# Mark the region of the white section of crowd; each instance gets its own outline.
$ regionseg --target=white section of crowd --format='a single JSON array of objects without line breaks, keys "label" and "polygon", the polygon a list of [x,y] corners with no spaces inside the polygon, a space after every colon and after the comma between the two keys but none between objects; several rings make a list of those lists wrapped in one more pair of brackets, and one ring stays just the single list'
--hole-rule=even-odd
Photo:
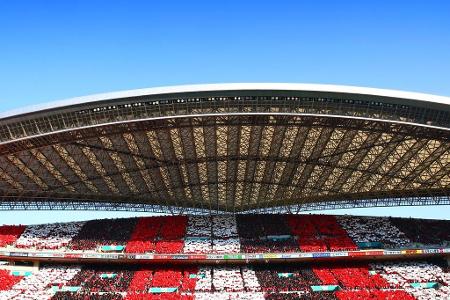
[{"label": "white section of crowd", "polygon": [[389,247],[395,246],[396,247],[400,247],[410,243],[410,240],[395,226],[390,222],[388,218],[382,217],[367,217],[345,216],[337,216],[337,220],[355,242],[380,242]]},{"label": "white section of crowd", "polygon": [[247,267],[243,267],[242,270],[242,274],[244,285],[247,291],[250,291],[257,292],[261,291],[261,287],[259,283],[258,279],[254,270]]},{"label": "white section of crowd", "polygon": [[183,252],[186,253],[240,253],[240,241],[238,235],[236,220],[235,216],[191,216],[189,218]]},{"label": "white section of crowd", "polygon": [[53,295],[52,291],[49,287],[49,285],[57,283],[63,285],[74,277],[81,269],[80,267],[75,267],[60,266],[56,267],[42,267],[38,272],[34,272],[29,276],[23,278],[20,282],[13,286],[11,290],[7,291],[0,291],[0,300],[5,300],[10,299],[19,300],[48,299]]},{"label": "white section of crowd", "polygon": [[201,267],[198,272],[199,277],[196,282],[195,291],[202,292],[210,292],[212,289],[212,271],[211,267]]},{"label": "white section of crowd", "polygon": [[411,283],[418,283],[441,282],[449,283],[450,273],[445,273],[440,266],[427,262],[396,262],[378,263],[372,264],[372,268],[389,282],[392,287],[396,287],[404,289],[418,299],[450,299],[450,286],[441,286],[436,289],[432,288],[428,289],[422,288],[415,288],[411,287]]},{"label": "white section of crowd", "polygon": [[21,248],[52,249],[56,249],[67,246],[72,239],[80,230],[84,224],[84,222],[74,222],[70,223],[57,223],[27,226],[25,230],[16,242],[16,247]]},{"label": "white section of crowd", "polygon": [[215,267],[213,271],[213,282],[214,290],[220,292],[240,292],[244,291],[244,283],[240,271],[240,267]]}]

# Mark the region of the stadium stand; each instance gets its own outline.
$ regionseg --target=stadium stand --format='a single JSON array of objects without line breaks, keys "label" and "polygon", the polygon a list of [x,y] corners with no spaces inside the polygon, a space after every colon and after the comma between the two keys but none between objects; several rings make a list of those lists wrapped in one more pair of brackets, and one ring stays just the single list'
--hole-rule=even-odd
[{"label": "stadium stand", "polygon": [[74,222],[70,223],[59,223],[27,226],[25,230],[16,241],[15,246],[19,248],[54,249],[58,249],[67,246],[74,236],[76,236],[84,225],[84,222]]},{"label": "stadium stand", "polygon": [[450,299],[450,221],[323,215],[288,215],[283,212],[365,207],[381,207],[450,204],[449,169],[450,98],[409,92],[326,85],[252,83],[170,87],[94,95],[5,113],[0,118],[0,208],[4,210],[109,210],[136,211],[172,215],[21,226],[0,225],[0,300],[52,299],[56,300],[219,299],[337,299]]},{"label": "stadium stand", "polygon": [[0,270],[1,284],[0,299],[132,299],[293,299],[449,299],[450,272],[445,262],[438,260],[426,261],[389,262],[336,264],[331,263],[322,266],[288,265],[222,266],[121,266],[85,265],[81,267],[60,265],[44,265],[27,276],[14,277],[10,271]]},{"label": "stadium stand", "polygon": [[392,218],[392,223],[401,231],[405,234],[408,239],[415,243],[426,245],[439,245],[445,242],[450,242],[450,220],[436,220],[418,219],[396,218]]},{"label": "stadium stand", "polygon": [[187,217],[181,216],[174,216],[172,217],[155,217],[139,218],[130,239],[127,243],[125,249],[126,253],[143,253],[147,252],[168,253],[179,253],[183,247],[183,239],[185,235],[187,222]]},{"label": "stadium stand", "polygon": [[62,223],[22,226],[0,226],[0,247],[41,250],[94,251],[109,251],[131,253],[159,253],[163,254],[178,253],[194,254],[219,253],[315,252],[332,251],[348,251],[360,249],[401,249],[409,246],[416,247],[447,246],[450,242],[450,221],[372,217],[313,215],[279,215],[198,216],[166,216],[119,219],[94,220],[86,222]]},{"label": "stadium stand", "polygon": [[11,275],[9,271],[4,270],[0,269],[0,291],[10,290],[15,284],[19,282],[22,278],[21,276],[15,276]]},{"label": "stadium stand", "polygon": [[115,245],[124,246],[131,237],[131,234],[135,226],[137,219],[116,219],[114,220],[106,219],[104,220],[95,220],[86,222],[79,232],[73,237],[69,245],[71,249],[78,250],[94,250],[103,245]]},{"label": "stadium stand", "polygon": [[16,242],[17,238],[24,232],[25,228],[25,226],[21,225],[2,225],[4,226],[0,226],[0,247],[4,247],[8,245],[11,245]]},{"label": "stadium stand", "polygon": [[390,218],[378,217],[367,217],[345,216],[338,216],[337,219],[342,226],[355,243],[380,243],[382,247],[387,248],[406,246],[410,241],[400,229],[392,224]]}]

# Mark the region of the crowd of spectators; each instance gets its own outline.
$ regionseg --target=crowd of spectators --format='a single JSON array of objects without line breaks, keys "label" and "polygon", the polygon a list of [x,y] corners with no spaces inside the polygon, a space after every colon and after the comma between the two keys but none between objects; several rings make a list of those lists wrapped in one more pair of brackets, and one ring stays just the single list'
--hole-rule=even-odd
[{"label": "crowd of spectators", "polygon": [[241,239],[241,252],[248,253],[283,252],[298,252],[298,246],[293,237],[285,215],[273,214],[269,214],[267,215],[237,215],[237,225],[239,236]]},{"label": "crowd of spectators", "polygon": [[212,253],[212,222],[210,216],[192,216],[189,217],[184,245],[183,253]]},{"label": "crowd of spectators", "polygon": [[[372,264],[372,268],[384,278],[393,288],[400,288],[405,290],[418,299],[450,299],[450,274],[448,271],[447,266],[443,268],[438,264],[430,262],[411,261],[409,262],[396,262],[378,263]],[[423,284],[432,283],[436,283],[440,285],[436,288],[418,288],[410,285],[414,283],[419,283]]]},{"label": "crowd of spectators", "polygon": [[25,226],[21,225],[2,225],[4,226],[0,226],[0,247],[4,247],[8,245],[12,245],[17,239],[24,231],[25,230]]},{"label": "crowd of spectators", "polygon": [[9,271],[0,269],[0,291],[6,291],[11,289],[15,284],[19,282],[22,278],[21,276],[15,276],[11,275]]},{"label": "crowd of spectators", "polygon": [[[330,264],[311,267],[303,265],[273,265],[237,266],[191,267],[143,266],[139,267],[127,266],[114,267],[97,265],[80,267],[73,267],[53,265],[44,266],[26,277],[15,277],[5,270],[0,270],[0,299],[50,299],[54,300],[85,299],[124,299],[128,300],[143,299],[179,299],[183,300],[198,299],[339,299],[347,300],[364,299],[450,299],[450,275],[444,263],[418,262],[380,262],[369,265],[362,263],[343,265]],[[315,291],[312,286],[339,286],[339,291]],[[438,283],[433,288],[413,287],[417,284]],[[73,287],[75,291],[68,290]]]},{"label": "crowd of spectators", "polygon": [[264,293],[260,292],[219,292],[221,293],[216,292],[214,293],[196,293],[195,295],[195,299],[198,300],[265,300]]},{"label": "crowd of spectators", "polygon": [[268,300],[332,300],[336,299],[335,294],[332,292],[309,293],[299,292],[291,292],[289,293],[270,293],[266,295],[265,299]]},{"label": "crowd of spectators", "polygon": [[282,236],[291,235],[291,230],[287,224],[286,215],[276,214],[265,214],[260,215],[236,215],[238,232],[240,237],[245,239],[260,238],[265,238],[268,236]]},{"label": "crowd of spectators", "polygon": [[22,226],[0,225],[0,248],[9,245],[19,248],[83,250],[96,251],[102,246],[120,246],[128,253],[249,253],[345,251],[358,249],[357,246],[366,247],[400,248],[412,246],[416,243],[427,245],[443,245],[450,243],[450,221],[395,218],[318,215],[300,215],[267,214],[261,215],[186,216],[165,216],[117,219],[96,220],[85,222],[62,223]]},{"label": "crowd of spectators", "polygon": [[450,244],[450,220],[434,220],[422,219],[400,218],[391,218],[391,222],[402,232],[403,232],[410,241],[414,243],[418,243],[426,245],[441,245],[446,242]]},{"label": "crowd of spectators", "polygon": [[287,215],[287,221],[293,234],[297,237],[298,247],[301,251],[306,252],[335,251],[357,250],[357,247],[353,240],[349,237],[346,231],[337,221],[336,216],[324,215]]},{"label": "crowd of spectators", "polygon": [[57,292],[52,296],[51,300],[120,300],[124,299],[122,294],[118,293],[108,293],[110,292],[102,293],[83,293],[61,292]]},{"label": "crowd of spectators", "polygon": [[316,280],[312,278],[315,274],[307,273],[306,279],[303,275],[299,267],[289,266],[274,266],[270,268],[263,266],[255,266],[255,272],[259,282],[263,291],[272,293],[287,292],[296,291],[294,292],[302,291],[306,293],[310,291],[310,286],[312,282],[316,282]]},{"label": "crowd of spectators", "polygon": [[34,272],[29,276],[25,276],[8,290],[0,291],[0,300],[18,299],[49,299],[53,294],[51,287],[55,285],[60,286],[66,285],[68,281],[72,279],[80,270],[80,267],[54,266],[50,265],[41,267],[38,272]]},{"label": "crowd of spectators", "polygon": [[186,233],[187,217],[183,216],[174,216],[172,217],[153,217],[139,218],[129,241],[127,242],[125,250],[128,253],[144,253],[148,252],[165,253],[178,253],[182,251],[184,244],[183,239]]},{"label": "crowd of spectators", "polygon": [[344,288],[349,289],[356,289],[356,288],[372,290],[383,289],[389,288],[389,283],[382,277],[378,274],[370,275],[368,266],[364,265],[360,265],[356,266],[343,266],[331,267],[330,270],[331,272]]},{"label": "crowd of spectators", "polygon": [[80,230],[83,226],[85,222],[71,222],[69,223],[55,223],[36,225],[28,225],[24,231],[17,240],[15,244],[17,248],[25,248],[48,249],[56,250],[67,246],[74,236],[78,234]]},{"label": "crowd of spectators", "polygon": [[127,292],[129,286],[134,275],[134,269],[125,269],[118,267],[114,268],[101,266],[91,266],[87,268],[83,268],[70,280],[65,285],[70,286],[81,287],[81,293],[114,293]]},{"label": "crowd of spectators", "polygon": [[155,252],[155,243],[157,239],[161,225],[160,218],[154,217],[143,217],[138,219],[136,226],[133,232],[129,241],[127,242],[125,250],[128,253],[136,253]]},{"label": "crowd of spectators", "polygon": [[237,231],[236,218],[233,216],[191,216],[189,219],[184,242],[183,253],[237,253],[241,250],[240,246],[241,244]]},{"label": "crowd of spectators", "polygon": [[125,246],[130,239],[137,222],[137,218],[128,218],[126,219],[112,219],[94,220],[86,222],[79,232],[73,237],[69,244],[69,247],[74,250],[94,250],[103,245]]},{"label": "crowd of spectators", "polygon": [[313,272],[321,282],[321,284],[326,285],[339,285],[339,282],[331,271],[328,267],[321,266],[319,267],[315,267],[313,268]]},{"label": "crowd of spectators", "polygon": [[337,291],[336,294],[337,299],[342,300],[358,300],[362,299],[369,300],[382,300],[386,299],[386,300],[390,299],[394,300],[398,299],[405,300],[412,300],[416,299],[405,291],[397,290],[391,290],[393,291],[387,290],[344,290],[342,291]]},{"label": "crowd of spectators", "polygon": [[212,253],[238,253],[242,250],[240,249],[241,243],[238,234],[236,216],[212,216]]},{"label": "crowd of spectators", "polygon": [[213,270],[213,285],[214,291],[221,292],[240,292],[244,291],[244,284],[242,276],[240,272],[240,267],[215,267]]},{"label": "crowd of spectators", "polygon": [[381,217],[368,217],[346,216],[338,216],[337,219],[342,226],[353,240],[358,243],[371,243],[376,242],[381,243],[383,247],[388,248],[396,247],[397,248],[407,245],[410,241],[403,232],[393,225],[389,218]]},{"label": "crowd of spectators", "polygon": [[289,238],[281,240],[272,240],[267,238],[265,239],[241,239],[241,248],[242,252],[247,253],[263,253],[284,252],[298,252],[298,246],[296,242],[293,238]]}]

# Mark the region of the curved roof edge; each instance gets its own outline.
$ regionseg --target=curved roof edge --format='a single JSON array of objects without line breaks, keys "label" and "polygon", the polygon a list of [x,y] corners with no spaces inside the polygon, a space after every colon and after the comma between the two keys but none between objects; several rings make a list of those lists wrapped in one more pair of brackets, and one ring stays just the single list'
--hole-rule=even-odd
[{"label": "curved roof edge", "polygon": [[385,89],[341,85],[321,84],[293,83],[221,83],[217,84],[205,84],[183,85],[159,87],[147,88],[96,94],[85,96],[71,98],[63,100],[29,106],[2,112],[0,112],[0,119],[6,118],[53,109],[108,100],[151,95],[158,95],[196,92],[246,90],[267,90],[302,91],[336,93],[368,95],[381,97],[396,98],[450,105],[450,97],[435,95],[431,94]]}]

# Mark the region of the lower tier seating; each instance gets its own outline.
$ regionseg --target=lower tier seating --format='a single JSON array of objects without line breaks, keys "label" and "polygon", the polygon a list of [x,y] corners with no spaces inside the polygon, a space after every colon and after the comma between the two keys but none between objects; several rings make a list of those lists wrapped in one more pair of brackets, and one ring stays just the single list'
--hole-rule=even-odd
[{"label": "lower tier seating", "polygon": [[379,262],[371,264],[357,263],[342,265],[331,264],[314,266],[296,265],[215,266],[123,266],[87,265],[81,266],[45,265],[25,276],[16,276],[10,271],[0,269],[0,300],[13,299],[50,299],[54,300],[87,299],[124,299],[128,300],[143,299],[278,299],[443,299],[450,299],[450,276],[449,269],[444,261]]}]

